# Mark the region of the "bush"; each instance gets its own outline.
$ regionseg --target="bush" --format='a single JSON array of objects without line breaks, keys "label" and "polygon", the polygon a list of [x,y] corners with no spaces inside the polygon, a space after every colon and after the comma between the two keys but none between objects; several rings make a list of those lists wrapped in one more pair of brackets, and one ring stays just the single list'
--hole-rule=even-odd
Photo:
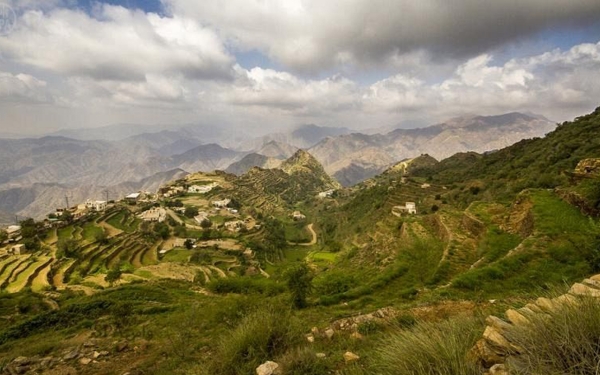
[{"label": "bush", "polygon": [[270,360],[284,354],[303,340],[302,329],[299,323],[291,314],[290,310],[280,306],[267,306],[246,316],[229,335],[224,335],[218,344],[210,370],[210,374],[226,375],[251,374],[255,373],[255,368],[265,361]]},{"label": "bush", "polygon": [[290,350],[275,361],[280,364],[283,369],[283,375],[317,375],[328,374],[332,370],[331,365],[326,359],[321,359],[316,357],[316,353],[307,347],[303,347]]},{"label": "bush", "polygon": [[329,296],[346,292],[356,286],[356,279],[351,275],[346,274],[341,272],[330,272],[325,274],[321,279],[315,280],[315,288],[318,294],[322,296]]},{"label": "bush", "polygon": [[477,365],[467,359],[467,354],[481,336],[483,329],[483,323],[473,318],[459,317],[447,321],[435,323],[420,323],[410,330],[400,330],[396,333],[386,338],[377,350],[375,363],[378,363],[379,373],[383,375],[401,375],[405,374],[422,375],[436,374],[443,375],[452,375],[459,374],[463,375],[480,374],[481,372]]},{"label": "bush", "polygon": [[206,286],[211,292],[221,294],[233,293],[242,294],[249,294],[256,293],[271,296],[282,293],[285,290],[283,286],[267,279],[255,279],[244,277],[240,277],[238,278],[219,278],[209,282]]},{"label": "bush", "polygon": [[522,349],[522,354],[517,360],[509,361],[509,366],[515,369],[516,373],[529,374],[535,373],[542,374],[597,375],[600,361],[599,341],[600,333],[600,301],[592,297],[579,298],[578,303],[567,304],[546,314],[539,314],[529,318],[531,324],[513,326],[506,333],[506,337]]}]

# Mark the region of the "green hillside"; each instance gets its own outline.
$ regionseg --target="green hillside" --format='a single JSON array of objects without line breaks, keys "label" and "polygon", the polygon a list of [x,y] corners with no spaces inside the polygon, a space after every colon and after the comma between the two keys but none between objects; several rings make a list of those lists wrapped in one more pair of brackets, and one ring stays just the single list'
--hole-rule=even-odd
[{"label": "green hillside", "polygon": [[[139,202],[115,202],[103,213],[89,213],[80,220],[69,217],[54,229],[31,221],[23,221],[23,242],[29,250],[19,254],[0,254],[0,334],[0,364],[7,373],[88,374],[256,374],[257,367],[269,360],[278,363],[282,374],[482,374],[489,364],[474,360],[471,351],[489,324],[506,328],[506,324],[484,317],[517,308],[537,309],[530,302],[539,297],[563,292],[565,286],[600,272],[600,224],[597,216],[600,200],[600,108],[593,113],[563,124],[544,138],[525,141],[484,155],[472,153],[456,155],[440,162],[426,155],[400,162],[378,176],[349,189],[342,189],[306,151],[299,151],[277,169],[254,168],[239,178],[222,172],[193,174],[162,187],[160,195],[149,195]],[[594,299],[587,308],[546,312],[553,319],[563,319],[565,331],[574,320],[589,324],[576,332],[591,331],[600,305]],[[542,363],[536,373],[592,374],[549,364],[513,325],[511,336],[529,356],[528,363]],[[572,357],[574,362],[595,362],[597,355],[583,350]],[[583,334],[567,341],[570,348],[587,342]],[[189,186],[211,185],[210,191],[190,193]],[[162,213],[160,222],[145,220],[147,212]],[[548,320],[539,319],[536,333]]]}]

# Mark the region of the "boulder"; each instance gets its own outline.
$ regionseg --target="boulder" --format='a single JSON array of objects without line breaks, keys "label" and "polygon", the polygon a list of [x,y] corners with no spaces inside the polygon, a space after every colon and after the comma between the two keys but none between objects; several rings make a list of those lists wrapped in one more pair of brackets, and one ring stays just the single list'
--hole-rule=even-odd
[{"label": "boulder", "polygon": [[356,354],[352,352],[348,351],[345,353],[344,353],[343,357],[346,363],[349,363],[354,362],[359,360],[361,358]]},{"label": "boulder", "polygon": [[332,339],[335,333],[335,332],[332,328],[328,328],[325,332],[325,336],[329,339]]},{"label": "boulder", "polygon": [[257,375],[280,375],[281,373],[281,369],[278,363],[271,361],[267,361],[256,368],[256,371]]}]

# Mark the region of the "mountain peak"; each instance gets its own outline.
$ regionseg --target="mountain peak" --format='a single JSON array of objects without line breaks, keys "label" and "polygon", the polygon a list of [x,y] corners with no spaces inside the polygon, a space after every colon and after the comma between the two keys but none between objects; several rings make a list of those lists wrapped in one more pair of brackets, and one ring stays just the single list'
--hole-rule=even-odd
[{"label": "mountain peak", "polygon": [[339,183],[338,183],[326,173],[323,167],[319,161],[309,153],[303,149],[299,149],[290,158],[283,162],[280,168],[289,175],[300,174],[307,174],[321,180],[328,185],[335,188],[339,188]]}]

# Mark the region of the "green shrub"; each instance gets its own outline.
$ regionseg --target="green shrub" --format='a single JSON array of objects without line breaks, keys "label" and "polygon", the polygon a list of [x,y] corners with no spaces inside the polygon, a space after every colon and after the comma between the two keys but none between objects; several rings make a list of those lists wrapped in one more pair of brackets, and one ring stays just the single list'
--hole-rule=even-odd
[{"label": "green shrub", "polygon": [[262,363],[282,355],[301,342],[303,338],[302,329],[298,322],[291,314],[290,310],[280,306],[267,306],[246,316],[230,334],[223,336],[217,347],[209,373],[221,375],[253,374],[256,368]]},{"label": "green shrub", "polygon": [[413,328],[409,330],[400,330],[386,338],[379,346],[377,350],[375,363],[378,368],[378,374],[387,375],[401,375],[405,374],[418,375],[458,375],[480,374],[481,372],[477,365],[467,360],[467,353],[481,336],[483,325],[479,320],[472,318],[461,317],[436,323],[419,323]]},{"label": "green shrub", "polygon": [[356,280],[353,276],[346,273],[338,272],[328,272],[322,277],[316,280],[315,281],[315,288],[317,293],[325,296],[329,296],[346,292],[357,285]]},{"label": "green shrub", "polygon": [[291,349],[275,361],[283,368],[282,375],[317,375],[328,374],[332,369],[331,363],[326,358],[317,358],[315,352],[307,347]]},{"label": "green shrub", "polygon": [[285,288],[283,285],[275,283],[276,282],[266,279],[256,279],[245,277],[241,277],[237,278],[222,278],[216,279],[206,284],[207,289],[214,293],[223,294],[231,293],[244,294],[251,294],[256,293],[271,296],[284,292]]}]

